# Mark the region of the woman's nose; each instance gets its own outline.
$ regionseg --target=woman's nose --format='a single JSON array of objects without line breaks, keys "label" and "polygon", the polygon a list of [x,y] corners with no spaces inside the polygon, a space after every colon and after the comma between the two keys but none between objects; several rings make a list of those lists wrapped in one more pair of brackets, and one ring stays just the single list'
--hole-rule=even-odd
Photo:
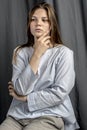
[{"label": "woman's nose", "polygon": [[38,24],[36,25],[41,25],[41,20],[38,19],[36,23]]}]

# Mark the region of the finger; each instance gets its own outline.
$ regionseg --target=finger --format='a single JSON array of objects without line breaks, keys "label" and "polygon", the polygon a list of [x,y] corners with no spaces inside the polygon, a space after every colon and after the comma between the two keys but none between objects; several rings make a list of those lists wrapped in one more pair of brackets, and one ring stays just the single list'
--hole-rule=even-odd
[{"label": "finger", "polygon": [[9,91],[9,95],[12,96],[14,95],[12,91],[12,93],[10,92]]},{"label": "finger", "polygon": [[51,40],[51,37],[49,36],[47,36],[42,39],[40,44],[45,45],[47,44],[46,41],[49,41],[50,44]]},{"label": "finger", "polygon": [[44,42],[51,39],[51,37],[49,36],[47,36],[43,38],[42,42]]},{"label": "finger", "polygon": [[14,89],[12,85],[10,85],[9,84],[8,89]]},{"label": "finger", "polygon": [[49,47],[52,48],[53,47],[52,43],[49,43]]},{"label": "finger", "polygon": [[49,47],[50,47],[50,40],[47,40],[45,43],[46,46]]},{"label": "finger", "polygon": [[9,80],[8,85],[13,85],[11,80],[10,82]]},{"label": "finger", "polygon": [[8,89],[10,92],[10,90],[14,91],[14,88],[13,87],[9,87]]},{"label": "finger", "polygon": [[9,95],[12,96],[15,94],[12,92],[10,92]]},{"label": "finger", "polygon": [[10,88],[9,93],[15,92],[11,89]]},{"label": "finger", "polygon": [[44,33],[43,33],[39,39],[37,40],[42,40],[45,36],[49,36],[49,31],[48,31]]},{"label": "finger", "polygon": [[49,36],[49,30],[47,31],[46,31],[41,35],[44,36]]}]

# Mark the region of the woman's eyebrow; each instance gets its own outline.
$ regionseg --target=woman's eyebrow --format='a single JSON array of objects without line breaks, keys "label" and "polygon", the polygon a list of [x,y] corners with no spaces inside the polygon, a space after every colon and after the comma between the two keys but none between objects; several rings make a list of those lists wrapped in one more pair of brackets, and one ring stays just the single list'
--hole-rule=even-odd
[{"label": "woman's eyebrow", "polygon": [[[49,17],[44,16],[40,17],[43,18],[49,19],[47,18]],[[38,16],[33,16],[35,15],[31,16],[34,18],[38,18]]]}]

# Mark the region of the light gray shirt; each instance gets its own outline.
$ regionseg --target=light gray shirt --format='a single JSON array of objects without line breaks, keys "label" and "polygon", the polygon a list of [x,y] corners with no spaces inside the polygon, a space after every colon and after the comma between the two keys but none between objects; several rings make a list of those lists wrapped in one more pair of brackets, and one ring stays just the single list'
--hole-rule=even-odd
[{"label": "light gray shirt", "polygon": [[61,46],[57,46],[53,48],[48,49],[43,55],[40,60],[40,64],[39,65],[37,74],[35,75],[32,70],[30,64],[29,66],[29,61],[33,53],[34,49],[31,47],[26,47],[19,50],[16,58],[16,62],[17,63],[13,62],[13,72],[12,81],[14,85],[14,88],[17,93],[21,95],[27,95],[27,102],[25,102],[19,101],[13,98],[11,105],[7,114],[17,119],[32,118],[34,118],[46,115],[51,115],[55,116],[62,117],[65,123],[65,130],[73,130],[79,127],[76,120],[71,102],[69,96],[69,94],[74,86],[75,78],[74,64],[73,51],[63,45]]}]

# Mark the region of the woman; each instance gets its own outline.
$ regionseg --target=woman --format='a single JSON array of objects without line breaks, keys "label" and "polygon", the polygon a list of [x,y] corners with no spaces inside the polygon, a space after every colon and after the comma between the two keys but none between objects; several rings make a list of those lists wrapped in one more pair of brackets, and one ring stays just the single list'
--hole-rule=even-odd
[{"label": "woman", "polygon": [[57,21],[56,18],[55,13],[52,7],[47,3],[41,3],[37,5],[31,10],[31,11],[29,15],[28,32],[28,42],[25,44],[20,46],[14,50],[13,59],[13,71],[12,82],[9,82],[9,93],[13,98],[13,100],[9,109],[6,120],[1,124],[0,129],[1,130],[42,130],[51,130],[49,129],[56,130],[74,130],[78,128],[78,126],[74,113],[69,96],[69,94],[74,86],[75,78],[74,64],[73,57],[73,51],[63,45],[58,29]]}]

